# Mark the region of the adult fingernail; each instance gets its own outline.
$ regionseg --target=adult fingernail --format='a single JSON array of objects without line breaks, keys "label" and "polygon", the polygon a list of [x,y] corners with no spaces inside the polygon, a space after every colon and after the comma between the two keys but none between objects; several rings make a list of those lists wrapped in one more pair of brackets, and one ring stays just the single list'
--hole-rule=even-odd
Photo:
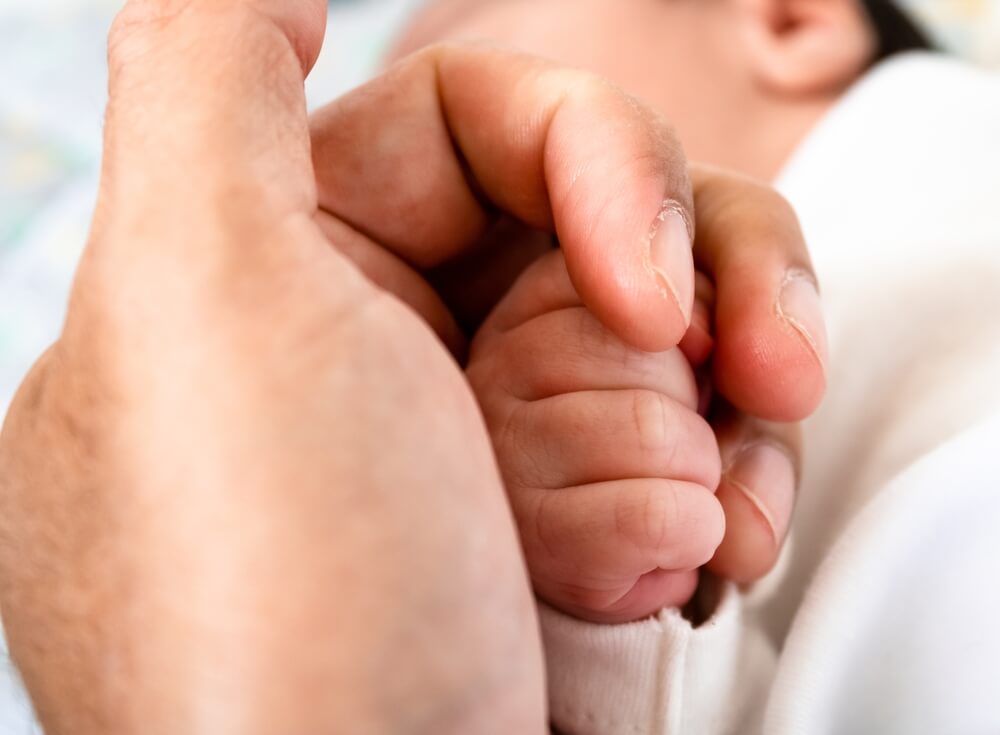
[{"label": "adult fingernail", "polygon": [[767,443],[760,443],[751,446],[739,454],[731,466],[724,472],[727,481],[745,495],[766,520],[772,532],[776,546],[780,544],[787,530],[794,504],[796,482],[795,471],[789,456],[776,447]]},{"label": "adult fingernail", "polygon": [[667,201],[651,227],[649,251],[650,265],[660,283],[661,287],[677,305],[683,317],[686,326],[690,324],[693,306],[695,283],[691,236],[689,227],[680,205],[672,201]]},{"label": "adult fingernail", "polygon": [[794,329],[798,332],[823,367],[827,365],[828,353],[827,336],[820,297],[814,279],[808,272],[796,269],[788,272],[782,284],[778,305],[779,316]]}]

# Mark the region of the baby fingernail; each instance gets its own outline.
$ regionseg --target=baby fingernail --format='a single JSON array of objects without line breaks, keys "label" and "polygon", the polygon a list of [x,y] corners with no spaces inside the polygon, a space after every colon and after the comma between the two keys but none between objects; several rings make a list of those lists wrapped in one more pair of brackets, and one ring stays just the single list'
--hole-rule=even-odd
[{"label": "baby fingernail", "polygon": [[821,301],[815,282],[810,274],[801,270],[791,270],[786,275],[781,288],[778,306],[779,316],[801,335],[822,366],[826,367],[828,356],[827,339]]},{"label": "baby fingernail", "polygon": [[746,496],[766,520],[772,532],[776,545],[780,545],[788,526],[794,504],[796,480],[794,468],[788,456],[773,445],[762,443],[753,446],[741,453],[725,474],[728,481]]},{"label": "baby fingernail", "polygon": [[665,290],[676,303],[684,319],[685,325],[690,325],[693,306],[695,283],[691,236],[687,222],[679,205],[669,200],[664,205],[651,228],[650,247],[650,265],[660,282],[661,288]]}]

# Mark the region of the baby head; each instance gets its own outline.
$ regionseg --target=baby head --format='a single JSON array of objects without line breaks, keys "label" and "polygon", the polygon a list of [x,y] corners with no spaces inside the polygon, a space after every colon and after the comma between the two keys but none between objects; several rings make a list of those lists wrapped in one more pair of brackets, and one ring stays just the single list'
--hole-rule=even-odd
[{"label": "baby head", "polygon": [[593,71],[613,81],[660,111],[673,123],[690,157],[768,179],[776,174],[795,147],[844,91],[878,59],[908,49],[929,47],[920,31],[888,0],[431,0],[410,24],[397,45],[396,56],[437,41],[458,40],[488,41]]}]

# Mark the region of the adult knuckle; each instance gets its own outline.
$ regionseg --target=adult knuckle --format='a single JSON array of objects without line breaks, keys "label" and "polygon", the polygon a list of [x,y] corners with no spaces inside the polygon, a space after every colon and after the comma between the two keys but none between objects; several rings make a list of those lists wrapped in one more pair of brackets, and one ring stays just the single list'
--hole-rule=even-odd
[{"label": "adult knuckle", "polygon": [[565,99],[570,99],[584,103],[604,102],[611,96],[616,96],[616,89],[610,82],[595,74],[579,69],[554,65],[544,69],[544,80],[554,88],[562,91]]},{"label": "adult knuckle", "polygon": [[153,71],[166,64],[195,68],[204,73],[219,73],[213,68],[212,59],[220,58],[223,47],[236,62],[234,69],[257,71],[277,69],[286,58],[300,53],[300,40],[287,32],[285,26],[269,14],[263,12],[250,3],[209,4],[188,0],[131,0],[114,19],[108,37],[108,55],[109,71],[113,82],[130,68],[138,66],[140,70],[132,76],[150,76]]},{"label": "adult knuckle", "polygon": [[779,192],[772,187],[756,183],[757,189],[756,195],[760,204],[761,210],[767,213],[769,222],[774,228],[783,230],[791,226],[798,228],[798,217],[791,203]]},{"label": "adult knuckle", "polygon": [[746,182],[744,185],[746,194],[740,198],[740,205],[735,200],[732,206],[733,212],[739,212],[744,219],[749,215],[755,215],[752,222],[760,231],[761,237],[772,237],[776,234],[780,235],[789,231],[798,229],[798,217],[790,202],[779,192],[772,187],[758,182]]},{"label": "adult knuckle", "polygon": [[113,19],[108,36],[108,45],[109,61],[116,65],[127,63],[140,48],[152,46],[154,33],[166,26],[192,4],[192,0],[129,0]]},{"label": "adult knuckle", "polygon": [[139,31],[143,25],[127,16],[123,10],[113,22],[107,40],[107,58],[109,70],[109,75],[114,82],[121,74],[141,52]]}]

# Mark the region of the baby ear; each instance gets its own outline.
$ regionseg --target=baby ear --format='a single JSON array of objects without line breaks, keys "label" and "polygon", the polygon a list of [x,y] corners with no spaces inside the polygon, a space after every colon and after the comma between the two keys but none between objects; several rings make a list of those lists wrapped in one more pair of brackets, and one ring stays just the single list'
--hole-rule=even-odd
[{"label": "baby ear", "polygon": [[749,70],[759,83],[773,93],[784,95],[799,95],[829,92],[848,86],[873,59],[877,45],[877,37],[861,0],[732,0],[739,14],[739,23],[746,42]]}]

